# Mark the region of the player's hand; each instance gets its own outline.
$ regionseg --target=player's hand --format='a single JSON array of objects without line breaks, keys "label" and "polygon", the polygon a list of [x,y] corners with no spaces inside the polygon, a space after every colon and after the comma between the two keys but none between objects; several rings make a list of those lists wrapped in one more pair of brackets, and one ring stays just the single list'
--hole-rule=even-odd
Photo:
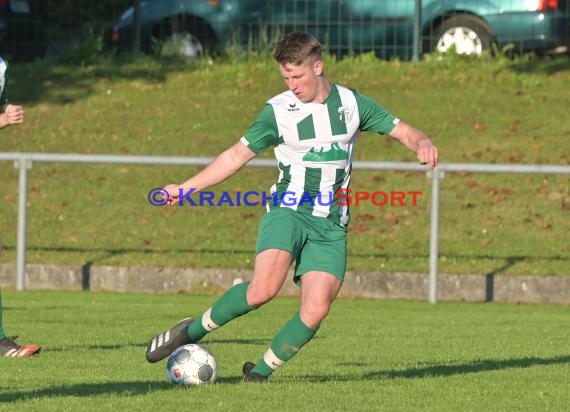
[{"label": "player's hand", "polygon": [[177,204],[179,199],[180,193],[180,186],[175,184],[169,184],[163,188],[163,192],[168,193],[168,201],[167,205],[173,205]]},{"label": "player's hand", "polygon": [[20,106],[8,104],[5,109],[4,113],[6,120],[7,124],[12,125],[20,124],[24,122],[24,112],[22,107]]},{"label": "player's hand", "polygon": [[437,147],[433,145],[430,139],[425,139],[420,141],[418,146],[417,157],[420,163],[426,165],[432,169],[433,169],[437,166],[439,153]]}]

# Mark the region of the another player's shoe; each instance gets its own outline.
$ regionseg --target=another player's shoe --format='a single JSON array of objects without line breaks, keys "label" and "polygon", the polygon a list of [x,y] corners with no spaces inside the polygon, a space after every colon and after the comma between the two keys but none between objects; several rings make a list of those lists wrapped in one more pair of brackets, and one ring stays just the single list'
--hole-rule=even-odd
[{"label": "another player's shoe", "polygon": [[167,357],[179,347],[186,344],[193,343],[188,335],[188,326],[193,322],[194,318],[187,318],[182,320],[170,329],[153,337],[149,343],[146,350],[146,360],[151,363],[157,362]]},{"label": "another player's shoe", "polygon": [[6,337],[0,340],[0,356],[9,357],[29,357],[39,353],[41,349],[40,345],[34,344],[19,345],[14,341],[15,337],[10,338]]},{"label": "another player's shoe", "polygon": [[252,362],[245,362],[242,369],[243,373],[243,381],[246,382],[251,382],[262,383],[267,382],[268,378],[269,377],[265,376],[252,372],[256,365]]}]

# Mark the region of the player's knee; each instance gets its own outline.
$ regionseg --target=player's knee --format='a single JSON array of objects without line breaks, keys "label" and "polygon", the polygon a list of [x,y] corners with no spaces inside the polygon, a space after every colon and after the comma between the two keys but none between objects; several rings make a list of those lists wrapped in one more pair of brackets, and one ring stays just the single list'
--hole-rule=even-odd
[{"label": "player's knee", "polygon": [[263,288],[250,284],[247,291],[247,301],[248,305],[257,308],[273,299],[277,294],[279,290],[274,290],[270,288]]},{"label": "player's knee", "polygon": [[321,305],[316,305],[312,304],[302,306],[300,310],[300,316],[302,321],[309,327],[313,328],[318,327],[323,320],[328,315],[330,306],[325,304]]}]

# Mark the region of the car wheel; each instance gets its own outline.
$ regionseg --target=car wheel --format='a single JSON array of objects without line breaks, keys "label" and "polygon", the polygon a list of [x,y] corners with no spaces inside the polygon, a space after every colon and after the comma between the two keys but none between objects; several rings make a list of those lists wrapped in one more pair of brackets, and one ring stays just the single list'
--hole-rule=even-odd
[{"label": "car wheel", "polygon": [[160,51],[162,55],[177,55],[185,57],[189,59],[194,59],[202,56],[207,52],[214,52],[217,43],[215,35],[210,27],[204,22],[200,20],[183,16],[177,16],[164,21],[162,25],[156,27],[153,36],[161,41]]},{"label": "car wheel", "polygon": [[490,48],[492,34],[490,29],[481,19],[469,15],[453,16],[445,21],[434,31],[435,47],[435,51],[444,52],[444,53],[454,49],[458,54],[473,55],[480,55]]},{"label": "car wheel", "polygon": [[204,46],[198,37],[189,32],[185,32],[181,33],[174,33],[166,39],[162,49],[164,54],[174,53],[181,56],[191,59],[200,57],[204,54],[205,50]]}]

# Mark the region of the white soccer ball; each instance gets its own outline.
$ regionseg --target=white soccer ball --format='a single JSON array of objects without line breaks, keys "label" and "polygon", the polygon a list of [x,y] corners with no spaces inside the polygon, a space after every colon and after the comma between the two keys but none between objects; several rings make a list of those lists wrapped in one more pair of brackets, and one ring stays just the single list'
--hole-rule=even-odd
[{"label": "white soccer ball", "polygon": [[203,346],[196,344],[187,344],[178,348],[172,353],[168,359],[166,369],[168,382],[179,385],[196,385],[214,383],[217,377],[218,371],[216,360],[210,351]]}]

